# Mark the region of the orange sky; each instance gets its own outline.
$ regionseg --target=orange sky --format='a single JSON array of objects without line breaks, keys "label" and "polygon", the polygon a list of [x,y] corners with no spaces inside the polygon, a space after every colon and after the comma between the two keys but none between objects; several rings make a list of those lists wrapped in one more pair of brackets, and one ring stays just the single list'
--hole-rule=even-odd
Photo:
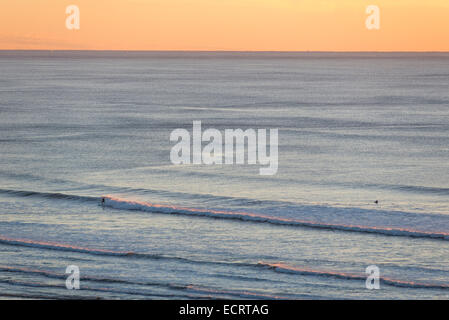
[{"label": "orange sky", "polygon": [[[325,51],[449,51],[449,0],[247,0],[33,0],[1,0],[0,5],[0,49],[48,49],[137,50],[212,50]],[[365,7],[372,4],[379,6],[381,10],[381,30],[367,30],[365,26]],[[80,30],[68,30],[65,25],[67,5],[76,4],[80,10]]]}]

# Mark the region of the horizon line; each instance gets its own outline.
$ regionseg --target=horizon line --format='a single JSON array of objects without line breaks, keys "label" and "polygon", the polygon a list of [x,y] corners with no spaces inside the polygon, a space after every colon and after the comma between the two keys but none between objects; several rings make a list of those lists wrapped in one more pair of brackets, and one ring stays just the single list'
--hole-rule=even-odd
[{"label": "horizon line", "polygon": [[9,52],[13,51],[30,52],[44,51],[45,52],[185,52],[220,53],[220,52],[231,53],[235,52],[236,53],[449,53],[449,51],[429,50],[410,51],[382,50],[369,51],[367,50],[296,50],[188,50],[178,49],[174,50],[170,49],[164,50],[157,50],[123,49],[0,49],[0,52]]}]

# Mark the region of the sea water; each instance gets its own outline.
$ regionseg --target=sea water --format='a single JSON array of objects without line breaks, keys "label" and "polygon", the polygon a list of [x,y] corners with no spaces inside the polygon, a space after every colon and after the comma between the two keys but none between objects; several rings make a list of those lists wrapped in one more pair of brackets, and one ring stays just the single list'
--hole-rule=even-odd
[{"label": "sea water", "polygon": [[[23,52],[0,52],[0,298],[192,299],[196,298],[267,299],[449,299],[449,54],[202,53]],[[259,176],[259,165],[172,165],[170,133],[177,128],[191,130],[193,121],[201,121],[204,128],[227,129],[279,129],[279,165],[276,175]],[[374,265],[380,270],[380,290],[367,290],[365,268]],[[66,289],[66,267],[75,265],[80,269],[80,290]]]}]

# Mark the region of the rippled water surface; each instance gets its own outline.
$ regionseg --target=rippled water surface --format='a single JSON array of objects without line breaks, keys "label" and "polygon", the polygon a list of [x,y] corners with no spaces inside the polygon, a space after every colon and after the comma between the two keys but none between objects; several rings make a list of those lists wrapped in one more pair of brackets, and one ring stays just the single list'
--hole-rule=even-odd
[{"label": "rippled water surface", "polygon": [[[10,53],[2,52],[0,62],[0,297],[170,299],[176,298],[361,299],[407,298],[449,299],[449,55],[374,55],[358,56],[311,54],[154,54]],[[279,129],[279,168],[276,176],[259,176],[259,165],[173,165],[170,161],[170,133],[178,127],[191,131],[194,120],[201,120],[203,129]],[[365,289],[365,268],[371,264],[380,267],[381,290]],[[81,290],[69,291],[65,286],[67,265],[80,266]]]}]

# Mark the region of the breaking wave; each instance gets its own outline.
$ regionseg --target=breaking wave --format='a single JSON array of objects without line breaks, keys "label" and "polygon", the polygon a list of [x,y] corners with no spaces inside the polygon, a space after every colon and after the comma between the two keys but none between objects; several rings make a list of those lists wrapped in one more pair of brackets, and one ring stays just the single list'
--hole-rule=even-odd
[{"label": "breaking wave", "polygon": [[[400,236],[444,240],[449,240],[449,232],[434,229],[444,229],[449,223],[449,217],[440,215],[418,214],[402,212],[397,212],[393,215],[387,212],[375,211],[369,212],[370,218],[367,214],[367,210],[360,209],[359,213],[356,208],[347,209],[341,208],[334,212],[335,208],[317,206],[313,207],[309,206],[295,207],[290,206],[286,209],[290,211],[290,216],[286,217],[261,213],[242,212],[208,209],[199,209],[170,205],[164,205],[130,200],[106,195],[104,206],[115,209],[192,216],[208,217],[218,219],[226,219],[278,225],[283,225],[322,229],[355,232],[378,234],[392,236]],[[101,197],[75,195],[62,193],[16,190],[0,189],[0,194],[4,194],[22,197],[36,197],[65,200],[86,201],[100,204]],[[417,230],[414,226],[423,226],[433,220],[430,230]],[[332,214],[333,218],[329,217],[326,222],[321,221],[324,213],[321,209]],[[411,226],[391,225],[392,218],[403,223],[406,222]],[[300,213],[294,210],[300,210],[303,217],[297,219],[295,213]],[[320,218],[315,217],[317,210],[320,210]],[[370,223],[366,224],[358,223],[362,220]],[[342,222],[338,221],[344,218],[346,221]],[[357,213],[363,214],[356,217]]]},{"label": "breaking wave", "polygon": [[236,212],[217,210],[196,209],[166,205],[155,204],[144,202],[133,201],[107,196],[105,200],[104,206],[116,209],[129,210],[157,213],[176,214],[180,215],[208,217],[220,219],[226,219],[283,225],[336,230],[379,234],[393,236],[403,236],[444,240],[449,240],[449,233],[443,232],[433,232],[402,228],[386,227],[368,226],[348,224],[328,223],[306,220],[277,217],[260,214],[245,212]]},{"label": "breaking wave", "polygon": [[[332,277],[340,279],[349,280],[355,280],[366,281],[368,275],[364,274],[354,274],[342,272],[334,271],[327,271],[301,267],[291,266],[281,263],[271,263],[259,262],[259,265],[266,268],[271,269],[277,272],[310,276],[315,276]],[[380,277],[379,279],[381,284],[399,287],[415,288],[424,289],[449,289],[449,284],[435,283],[427,283],[411,281],[400,280],[387,277]]]}]

